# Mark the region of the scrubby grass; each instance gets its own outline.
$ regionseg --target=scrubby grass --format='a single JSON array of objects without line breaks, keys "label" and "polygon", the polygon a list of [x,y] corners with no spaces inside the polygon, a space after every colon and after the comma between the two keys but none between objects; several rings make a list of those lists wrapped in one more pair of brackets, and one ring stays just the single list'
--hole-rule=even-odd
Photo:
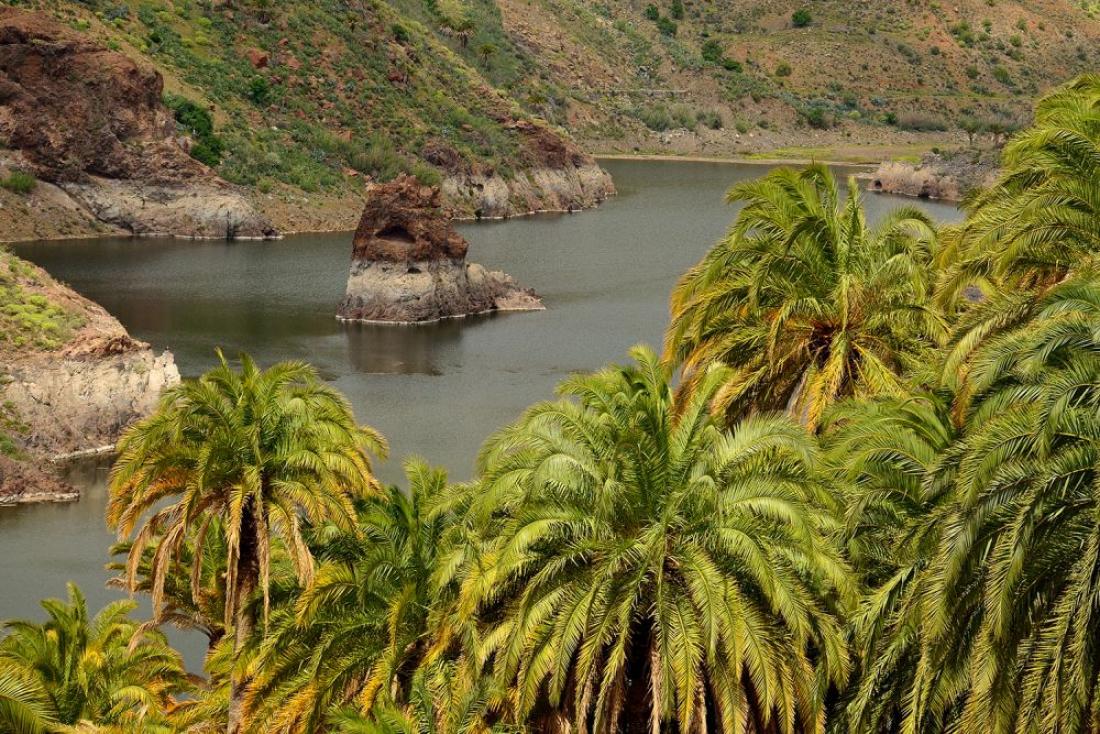
[{"label": "scrubby grass", "polygon": [[0,340],[5,346],[18,349],[29,348],[48,350],[60,348],[83,323],[82,318],[53,303],[44,295],[34,292],[32,288],[37,282],[36,272],[31,267],[8,252],[0,251]]},{"label": "scrubby grass", "polygon": [[12,192],[20,194],[27,194],[34,190],[37,184],[37,179],[31,174],[27,172],[19,170],[14,170],[7,176],[0,180],[0,187]]},{"label": "scrubby grass", "polygon": [[[404,170],[438,182],[441,172],[421,160],[422,149],[430,143],[455,150],[460,161],[507,174],[523,162],[520,134],[506,126],[508,114],[523,114],[486,88],[481,75],[506,88],[532,75],[532,59],[521,56],[503,31],[498,8],[491,0],[433,0],[426,2],[369,0],[353,8],[337,0],[280,7],[277,15],[263,4],[246,5],[233,9],[184,0],[169,8],[149,0],[88,0],[84,3],[120,35],[193,91],[165,97],[181,128],[194,139],[191,154],[237,184],[272,186],[278,182],[307,191],[332,190],[351,185],[351,171],[386,181]],[[270,64],[255,69],[247,54],[253,47],[269,54]],[[540,88],[541,97],[551,106],[560,105],[561,94]],[[427,28],[446,29],[446,45]],[[493,54],[479,54],[477,48],[493,47]]]}]

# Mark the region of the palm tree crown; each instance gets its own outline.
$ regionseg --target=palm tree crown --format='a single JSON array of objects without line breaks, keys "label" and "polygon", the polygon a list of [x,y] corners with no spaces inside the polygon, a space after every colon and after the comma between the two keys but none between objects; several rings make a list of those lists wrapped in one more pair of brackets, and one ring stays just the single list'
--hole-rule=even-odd
[{"label": "palm tree crown", "polygon": [[[964,224],[948,232],[945,253],[956,264],[948,267],[944,287],[946,299],[955,298],[969,285],[979,285],[991,296],[999,291],[1047,286],[1064,278],[1071,271],[1100,252],[1100,74],[1086,74],[1054,91],[1037,103],[1035,125],[1014,138],[1004,151],[1000,178],[992,187],[973,196],[967,204],[969,216]],[[996,287],[1003,281],[1006,288]]]},{"label": "palm tree crown", "polygon": [[[279,541],[293,562],[297,579],[307,586],[313,576],[314,560],[302,534],[303,522],[332,522],[350,529],[355,519],[353,499],[376,490],[368,452],[384,454],[385,442],[374,430],[358,426],[344,397],[320,381],[313,367],[290,361],[261,371],[246,355],[238,372],[225,362],[196,380],[168,390],[155,414],[127,430],[119,445],[120,455],[112,470],[107,518],[123,539],[131,534],[145,515],[149,515],[130,547],[127,575],[133,589],[146,546],[156,543],[151,582],[154,607],[160,610],[167,578],[190,542],[192,595],[199,599],[207,532],[218,521],[225,540],[216,546],[225,553],[225,624],[234,628],[236,649],[240,650],[252,629],[251,595],[259,586],[266,620],[273,543]],[[242,691],[235,681],[230,712],[230,732],[237,731]]]},{"label": "palm tree crown", "polygon": [[[171,732],[167,715],[174,702],[173,697],[191,689],[180,655],[171,648],[161,632],[148,630],[129,618],[137,603],[122,600],[110,604],[91,618],[82,593],[70,583],[68,602],[52,599],[41,602],[48,615],[47,622],[9,621],[4,626],[7,634],[0,642],[0,731],[44,732],[59,725],[93,724],[133,732]],[[5,704],[4,683],[17,683],[23,688],[22,695]]]},{"label": "palm tree crown", "polygon": [[484,620],[479,658],[492,661],[493,676],[514,687],[513,705],[518,724],[533,717],[535,729],[550,726],[543,716],[574,721],[581,731],[612,732],[646,726],[655,732],[674,722],[683,733],[716,727],[732,732],[822,730],[824,689],[847,679],[848,659],[838,609],[853,599],[851,574],[830,539],[829,497],[813,478],[815,454],[806,431],[785,419],[757,417],[724,432],[711,418],[710,403],[730,375],[723,367],[709,366],[682,400],[676,400],[668,371],[648,348],[633,349],[635,364],[568,379],[559,392],[574,399],[535,405],[521,419],[492,438],[483,451],[478,489],[484,507],[473,510],[498,529],[462,581],[461,609]]},{"label": "palm tree crown", "polygon": [[800,172],[784,169],[730,189],[727,200],[746,203],[726,238],[682,278],[671,296],[672,321],[666,336],[665,359],[690,373],[711,362],[723,362],[734,368],[719,397],[734,417],[748,410],[788,409],[810,427],[816,427],[825,409],[843,395],[901,392],[899,375],[914,364],[940,337],[945,325],[929,301],[934,230],[931,221],[916,208],[897,209],[878,228],[869,228],[854,180],[844,198],[830,169],[816,164]]}]

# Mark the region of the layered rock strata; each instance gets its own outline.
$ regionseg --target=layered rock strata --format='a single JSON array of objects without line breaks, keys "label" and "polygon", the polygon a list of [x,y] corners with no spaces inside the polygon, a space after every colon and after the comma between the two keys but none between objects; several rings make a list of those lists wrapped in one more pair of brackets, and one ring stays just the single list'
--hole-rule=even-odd
[{"label": "layered rock strata", "polygon": [[440,188],[421,184],[415,177],[401,176],[391,182],[371,187],[353,242],[352,260],[346,294],[336,313],[340,319],[400,323],[422,323],[448,318],[499,311],[544,309],[541,300],[533,291],[521,287],[507,274],[465,261],[469,243],[454,229],[452,213],[443,209]]},{"label": "layered rock strata", "polygon": [[54,460],[110,449],[127,425],[153,411],[164,389],[179,382],[180,375],[170,352],[155,353],[149,345],[132,338],[117,320],[99,306],[57,282],[40,269],[6,254],[0,264],[0,295],[17,291],[64,314],[75,325],[59,347],[44,348],[27,341],[14,341],[11,335],[0,335],[0,429],[14,456],[0,456],[0,504],[76,499],[76,491],[50,474]]}]

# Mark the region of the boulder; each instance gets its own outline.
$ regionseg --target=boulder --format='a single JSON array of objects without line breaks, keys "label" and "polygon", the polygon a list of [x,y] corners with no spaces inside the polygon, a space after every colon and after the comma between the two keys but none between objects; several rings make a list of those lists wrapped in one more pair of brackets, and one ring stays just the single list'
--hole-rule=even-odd
[{"label": "boulder", "polygon": [[414,177],[402,175],[390,183],[374,185],[368,190],[366,204],[353,240],[352,260],[346,295],[337,312],[340,319],[402,323],[422,323],[447,318],[507,310],[543,310],[542,300],[532,291],[521,287],[508,275],[466,262],[468,243],[454,228],[452,213],[443,208],[440,188],[423,184]]}]

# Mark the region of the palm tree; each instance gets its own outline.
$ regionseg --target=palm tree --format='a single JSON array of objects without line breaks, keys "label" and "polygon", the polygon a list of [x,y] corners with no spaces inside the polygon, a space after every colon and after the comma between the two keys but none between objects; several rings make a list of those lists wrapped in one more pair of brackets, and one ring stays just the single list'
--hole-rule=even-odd
[{"label": "palm tree", "polygon": [[747,418],[725,433],[711,418],[710,403],[731,374],[715,364],[696,376],[694,390],[675,398],[669,371],[648,348],[638,347],[630,352],[637,363],[567,379],[558,390],[567,399],[534,405],[522,418],[490,439],[480,457],[479,502],[472,511],[498,530],[463,577],[459,610],[482,621],[478,648],[474,652],[501,685],[510,688],[514,722],[543,732],[572,722],[581,732],[660,731],[670,725],[685,733],[717,727],[729,732],[822,731],[826,689],[844,684],[850,667],[839,612],[855,600],[855,583],[830,535],[835,529],[829,493],[814,480],[815,450],[807,432],[786,418]]},{"label": "palm tree", "polygon": [[681,279],[671,297],[671,323],[665,338],[665,361],[680,366],[688,377],[709,363],[723,362],[734,368],[718,397],[734,418],[748,411],[787,410],[815,429],[827,407],[846,395],[902,394],[901,373],[921,362],[944,333],[944,320],[929,300],[935,228],[927,216],[912,207],[896,210],[876,228],[868,227],[855,181],[850,182],[847,197],[842,197],[833,174],[824,166],[814,164],[801,172],[781,168],[760,179],[732,187],[726,200],[746,203],[727,236]]},{"label": "palm tree", "polygon": [[[240,652],[253,629],[256,613],[251,602],[257,588],[262,592],[265,624],[268,616],[272,549],[277,543],[290,556],[298,581],[307,586],[313,577],[314,561],[302,533],[303,522],[331,522],[348,529],[355,525],[353,499],[377,490],[368,452],[385,455],[385,440],[373,429],[358,426],[344,397],[320,381],[315,370],[304,363],[284,362],[262,371],[248,356],[242,356],[240,372],[231,368],[219,352],[220,365],[193,382],[184,383],[166,392],[156,413],[129,429],[119,443],[119,457],[112,470],[107,518],[122,540],[130,536],[145,515],[149,515],[130,546],[126,575],[131,589],[138,588],[137,575],[147,546],[155,541],[158,548],[152,562],[152,600],[157,614],[161,613],[168,576],[177,570],[183,549],[190,543],[192,595],[198,599],[205,555],[210,549],[205,539],[216,521],[225,536],[224,625],[233,629],[235,651]],[[231,676],[228,732],[240,731],[245,682],[242,671],[235,667]]]},{"label": "palm tree", "polygon": [[314,732],[338,706],[352,702],[366,714],[378,706],[400,707],[409,702],[414,677],[429,647],[429,615],[437,598],[433,579],[439,555],[447,549],[443,536],[457,519],[437,504],[447,489],[447,474],[415,458],[406,460],[407,492],[393,485],[380,496],[369,498],[358,513],[357,533],[350,534],[331,526],[317,529],[321,561],[312,585],[303,591],[293,610],[287,610],[275,632],[263,644],[255,664],[257,672],[248,697],[249,719],[255,729],[274,728],[282,732]]},{"label": "palm tree", "polygon": [[1100,74],[1086,74],[1045,96],[1036,106],[1035,125],[1017,136],[1004,150],[1001,175],[994,186],[967,201],[968,220],[946,236],[950,246],[944,249],[958,265],[950,268],[943,287],[945,299],[957,298],[967,286],[977,285],[989,295],[1008,289],[1046,287],[1064,278],[1080,264],[1100,253]]},{"label": "palm tree", "polygon": [[180,655],[170,647],[162,634],[128,618],[136,603],[121,600],[108,605],[93,618],[89,618],[86,601],[75,585],[69,584],[67,602],[54,599],[41,602],[49,618],[43,623],[14,620],[5,623],[6,636],[0,640],[0,692],[0,721],[0,731],[43,732],[61,725],[95,725],[129,731],[154,732],[173,732],[167,715],[174,705],[174,697],[191,689]]},{"label": "palm tree", "polygon": [[827,462],[844,494],[845,514],[844,537],[850,560],[862,573],[867,592],[850,628],[858,671],[844,709],[836,712],[837,731],[893,732],[908,724],[908,731],[945,731],[954,719],[955,708],[968,683],[966,646],[942,650],[932,677],[922,683],[936,703],[922,709],[920,719],[907,718],[914,695],[919,695],[916,675],[922,659],[930,573],[936,561],[945,517],[955,509],[953,457],[960,432],[952,419],[950,393],[928,391],[903,397],[881,396],[873,399],[844,401],[828,412],[821,436]]},{"label": "palm tree", "polygon": [[11,734],[44,734],[57,722],[48,700],[48,695],[37,680],[26,672],[4,663],[0,663],[0,729]]},{"label": "palm tree", "polygon": [[[1030,317],[991,332],[967,362],[964,436],[955,448],[957,509],[943,522],[943,537],[929,593],[934,602],[926,644],[931,652],[971,647],[969,670],[971,685],[962,713],[961,730],[1052,732],[1095,731],[1100,724],[1100,657],[1095,641],[1100,638],[1095,601],[1100,598],[1100,465],[1100,279],[1084,274],[1053,287],[1031,310]],[[979,599],[972,615],[959,615],[956,599],[969,595]]]}]

